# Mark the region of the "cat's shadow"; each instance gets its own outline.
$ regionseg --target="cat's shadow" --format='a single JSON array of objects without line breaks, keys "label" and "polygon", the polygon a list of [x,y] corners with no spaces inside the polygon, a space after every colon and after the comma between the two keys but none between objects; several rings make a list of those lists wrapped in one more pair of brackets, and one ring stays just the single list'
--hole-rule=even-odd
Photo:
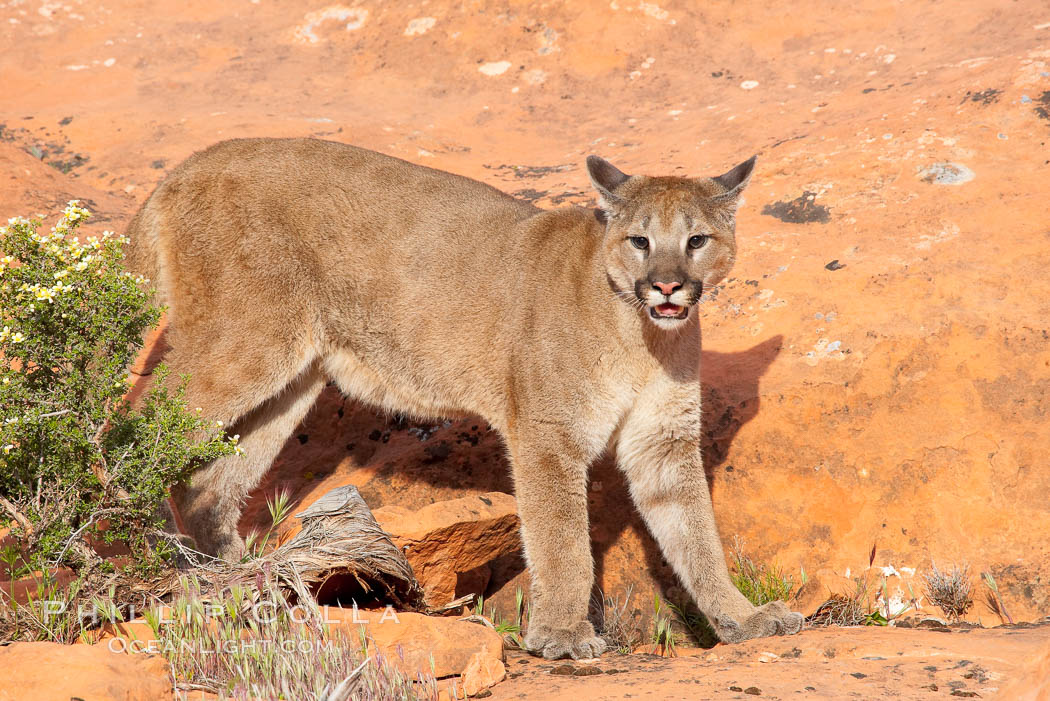
[{"label": "cat's shadow", "polygon": [[[269,473],[247,502],[241,531],[266,526],[267,517],[266,500],[279,488],[290,488],[293,514],[304,498],[314,499],[331,485],[355,483],[372,509],[394,503],[413,510],[435,501],[496,491],[514,494],[502,439],[480,419],[466,419],[449,422],[422,422],[380,414],[340,395],[335,387],[329,387],[285,446]],[[703,427],[702,451],[709,489],[717,503],[719,484],[735,468],[726,462],[736,433],[760,411],[760,381],[782,348],[784,338],[778,334],[746,350],[726,353],[703,349],[701,356]],[[648,576],[665,592],[681,586],[631,503],[626,483],[611,456],[592,465],[589,498],[592,544],[595,562],[596,589],[624,582],[618,569],[626,565],[637,569],[640,563],[621,563],[619,550],[614,547],[627,529],[633,530],[643,552]],[[509,557],[494,568],[485,593],[489,596],[521,573],[525,565],[520,557]]]},{"label": "cat's shadow", "polygon": [[[356,484],[372,510],[393,503],[413,510],[437,501],[499,490],[513,495],[513,486],[501,438],[480,419],[462,419],[450,422],[423,422],[377,413],[368,407],[342,397],[333,385],[325,390],[305,420],[287,442],[269,472],[247,500],[241,523],[242,533],[269,525],[266,501],[279,489],[289,490],[292,514],[307,497],[312,501],[329,488],[348,483]],[[726,462],[731,445],[741,427],[755,417],[760,408],[759,383],[783,347],[783,337],[778,334],[745,350],[725,353],[708,349],[701,352],[702,412],[702,450],[708,485],[717,504],[719,483],[736,468]],[[638,563],[622,563],[610,554],[626,530],[634,531],[645,557],[647,574],[663,592],[681,587],[631,502],[625,481],[611,456],[598,460],[590,470],[589,505],[597,591],[623,581],[621,576],[607,577],[607,568],[638,567]],[[525,566],[521,557],[509,557],[494,568],[485,592],[487,596],[521,574]],[[167,350],[163,333],[140,366],[149,371]],[[141,381],[133,390],[132,400],[149,384]]]}]

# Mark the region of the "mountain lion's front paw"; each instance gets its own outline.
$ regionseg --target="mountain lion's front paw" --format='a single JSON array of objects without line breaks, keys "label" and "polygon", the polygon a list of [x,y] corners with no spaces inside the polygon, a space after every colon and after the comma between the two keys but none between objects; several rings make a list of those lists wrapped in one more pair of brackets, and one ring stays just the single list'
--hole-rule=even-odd
[{"label": "mountain lion's front paw", "polygon": [[606,648],[606,642],[596,635],[592,624],[588,621],[581,621],[569,628],[557,628],[545,625],[531,626],[524,640],[526,649],[547,659],[557,659],[565,657],[580,659],[599,657]]},{"label": "mountain lion's front paw", "polygon": [[792,611],[781,601],[774,601],[756,609],[743,620],[735,620],[727,616],[716,616],[714,621],[717,634],[722,641],[728,643],[736,643],[755,638],[779,635],[793,635],[801,630],[804,620],[802,615]]}]

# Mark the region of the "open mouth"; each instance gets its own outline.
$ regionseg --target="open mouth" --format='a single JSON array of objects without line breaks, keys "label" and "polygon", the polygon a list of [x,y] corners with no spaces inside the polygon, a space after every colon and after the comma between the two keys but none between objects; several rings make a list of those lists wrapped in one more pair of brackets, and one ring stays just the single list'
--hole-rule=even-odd
[{"label": "open mouth", "polygon": [[689,313],[688,307],[667,302],[648,309],[653,319],[684,319]]}]

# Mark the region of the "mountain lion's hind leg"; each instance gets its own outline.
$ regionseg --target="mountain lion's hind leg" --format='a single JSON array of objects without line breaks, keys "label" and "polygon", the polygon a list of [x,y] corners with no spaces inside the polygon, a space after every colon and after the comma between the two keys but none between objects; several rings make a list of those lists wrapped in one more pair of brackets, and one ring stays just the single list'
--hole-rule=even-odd
[{"label": "mountain lion's hind leg", "polygon": [[700,452],[700,388],[696,382],[682,383],[661,376],[644,389],[625,420],[617,444],[617,456],[620,467],[626,474],[633,499],[664,554],[723,642],[738,642],[752,638],[795,633],[802,628],[803,618],[779,601],[756,608],[731,583],[719,537]]},{"label": "mountain lion's hind leg", "polygon": [[526,649],[550,659],[571,657],[575,659],[597,657],[605,650],[605,642],[597,636],[587,616],[593,578],[593,564],[589,534],[586,492],[587,462],[567,440],[547,428],[522,441],[510,440],[516,496],[526,558],[531,578],[531,607],[527,633],[524,640]]},{"label": "mountain lion's hind leg", "polygon": [[[187,402],[190,407],[201,406],[203,416],[220,417],[228,425],[232,423],[231,433],[239,433],[243,454],[226,456],[205,465],[193,472],[186,484],[178,485],[172,490],[172,496],[186,529],[199,550],[229,561],[237,561],[243,555],[244,545],[237,529],[244,499],[257,486],[288,438],[306,414],[324,387],[326,380],[315,363],[311,363],[298,374],[290,367],[291,379],[273,389],[265,383],[195,383],[193,374],[187,389]],[[245,414],[243,409],[263,397],[268,397]],[[244,397],[254,390],[257,394],[249,399]]]}]

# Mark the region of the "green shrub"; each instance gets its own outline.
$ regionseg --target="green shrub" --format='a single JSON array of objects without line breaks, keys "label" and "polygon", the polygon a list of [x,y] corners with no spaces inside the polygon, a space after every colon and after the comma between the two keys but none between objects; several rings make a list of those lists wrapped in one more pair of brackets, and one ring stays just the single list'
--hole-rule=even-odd
[{"label": "green shrub", "polygon": [[185,477],[195,464],[239,451],[233,439],[184,406],[183,385],[169,390],[164,369],[159,367],[152,387],[136,410],[123,398],[128,389],[127,367],[140,349],[144,332],[157,323],[162,310],[151,304],[147,281],[122,269],[124,239],[107,232],[79,243],[72,235],[91,214],[73,200],[49,235],[38,234],[39,221],[16,217],[0,228],[0,484],[0,527],[9,527],[19,554],[4,553],[4,574],[13,577],[67,565],[81,576],[111,568],[96,552],[97,543],[123,542],[129,549],[133,565],[142,573],[156,570],[172,552],[167,540],[155,538],[163,523],[160,507],[171,486]]}]

